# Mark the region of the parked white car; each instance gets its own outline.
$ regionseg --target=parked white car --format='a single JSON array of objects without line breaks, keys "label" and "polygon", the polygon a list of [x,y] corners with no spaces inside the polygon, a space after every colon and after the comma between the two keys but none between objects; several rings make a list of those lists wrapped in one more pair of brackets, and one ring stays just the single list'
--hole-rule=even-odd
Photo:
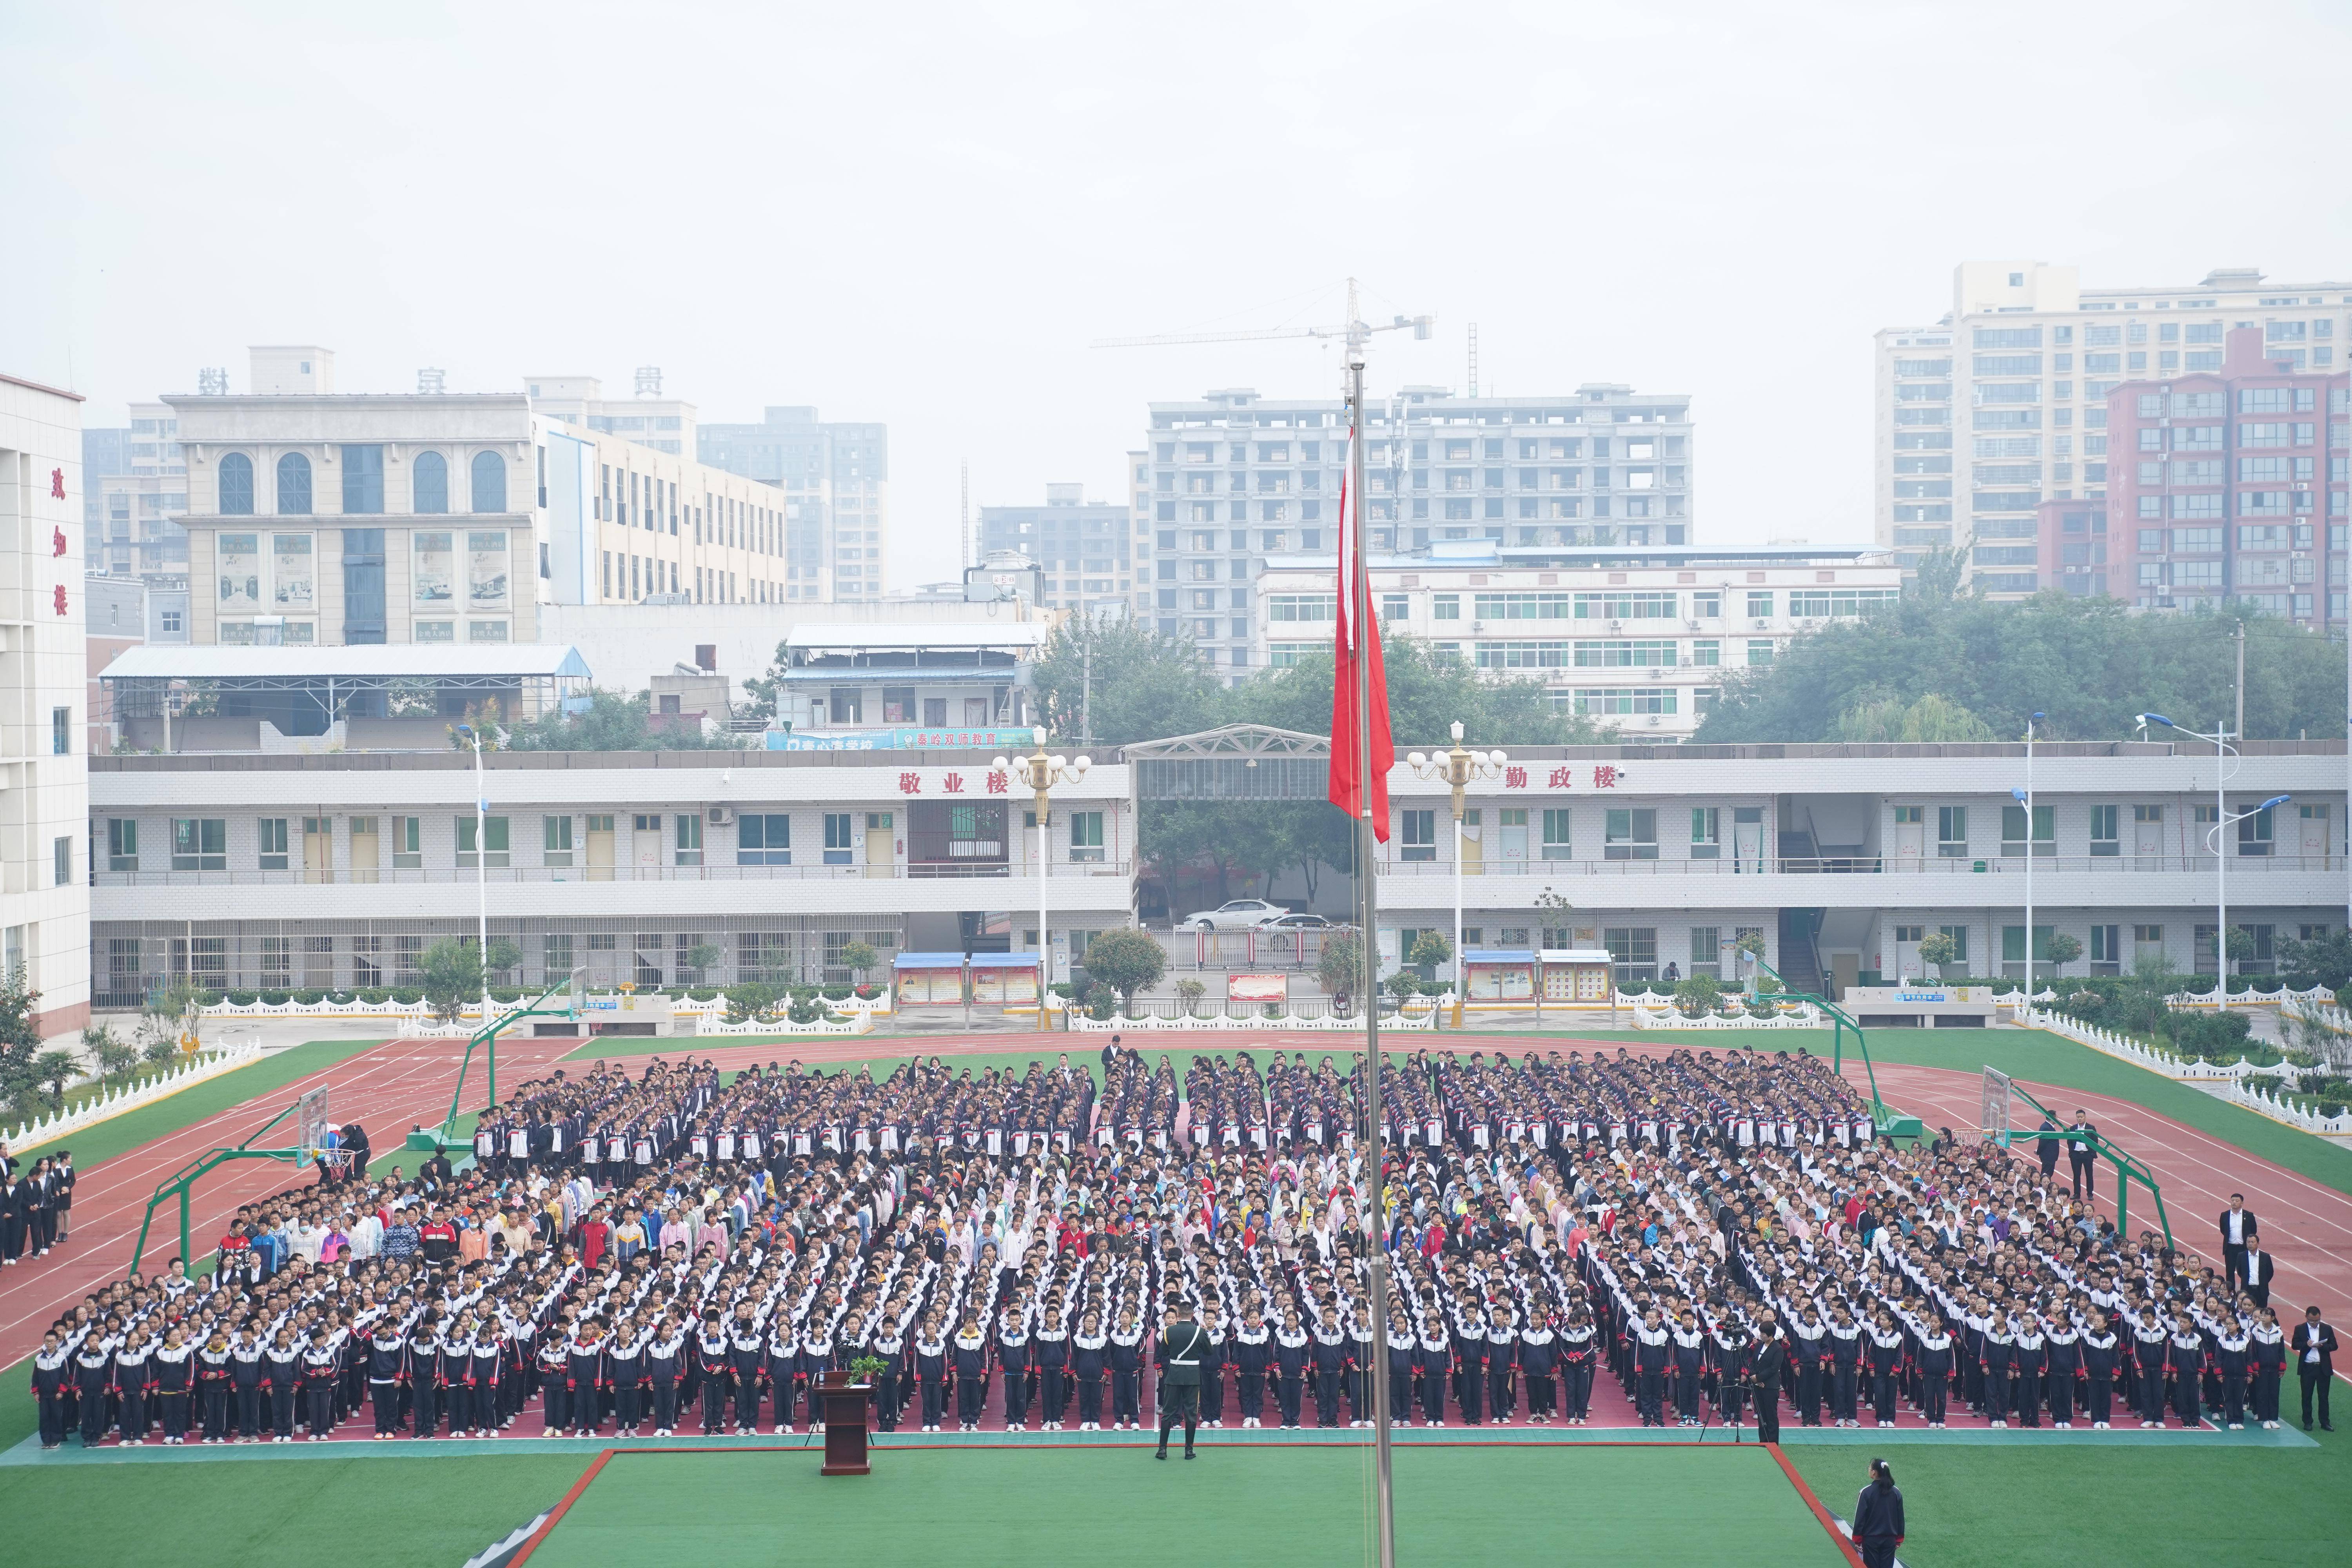
[{"label": "parked white car", "polygon": [[1199,931],[1251,929],[1290,912],[1282,906],[1259,899],[1239,899],[1228,901],[1213,910],[1196,911],[1184,917],[1179,923],[1182,928]]}]

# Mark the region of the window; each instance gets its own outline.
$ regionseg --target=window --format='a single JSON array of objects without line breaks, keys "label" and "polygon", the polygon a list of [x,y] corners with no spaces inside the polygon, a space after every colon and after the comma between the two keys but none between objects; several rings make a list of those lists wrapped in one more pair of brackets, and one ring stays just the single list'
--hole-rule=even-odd
[{"label": "window", "polygon": [[1691,840],[1690,858],[1694,859],[1713,859],[1720,858],[1719,807],[1692,807],[1691,812]]},{"label": "window", "polygon": [[574,820],[570,815],[544,816],[542,820],[543,833],[543,865],[553,868],[570,868],[573,863],[574,842],[573,837]]},{"label": "window", "polygon": [[172,869],[175,871],[226,870],[226,824],[225,818],[173,818]]},{"label": "window", "polygon": [[483,833],[488,854],[484,864],[490,868],[507,868],[509,864],[509,819],[503,816],[481,818],[470,814],[456,818],[457,848],[456,863],[460,868],[475,868],[476,837],[478,829]]},{"label": "window", "polygon": [[1457,620],[1461,617],[1460,596],[1455,594],[1434,594],[1433,597],[1433,618],[1439,620]]},{"label": "window", "polygon": [[139,866],[138,821],[131,818],[109,818],[108,823],[108,870],[112,871],[138,871]]},{"label": "window", "polygon": [[60,756],[71,754],[71,709],[67,707],[52,708],[51,721],[51,754]]},{"label": "window", "polygon": [[1769,591],[1748,590],[1746,595],[1747,615],[1751,617],[1769,618],[1774,614],[1774,594]]},{"label": "window", "polygon": [[1543,835],[1541,858],[1546,860],[1565,860],[1572,858],[1571,812],[1567,808],[1545,808],[1542,813],[1542,826]]},{"label": "window", "polygon": [[299,453],[289,453],[281,457],[277,466],[278,491],[276,511],[281,515],[310,515],[313,510],[311,480],[312,471],[308,458]]},{"label": "window", "polygon": [[663,984],[666,944],[662,933],[635,933],[633,944],[634,979],[638,987],[657,988]]},{"label": "window", "polygon": [[2090,854],[2095,857],[2115,857],[2120,854],[2119,833],[2119,807],[2113,805],[2102,805],[2090,807]]},{"label": "window", "polygon": [[1619,984],[1655,979],[1657,971],[1655,928],[1604,928],[1604,944],[1614,961],[1616,980]]},{"label": "window", "polygon": [[1273,594],[1266,596],[1267,618],[1273,622],[1328,622],[1336,619],[1337,597],[1336,594]]},{"label": "window", "polygon": [[1752,668],[1769,668],[1774,663],[1776,653],[1776,643],[1769,638],[1748,640],[1746,645],[1748,665]]},{"label": "window", "polygon": [[1925,928],[1920,925],[1905,925],[1899,924],[1893,927],[1894,940],[1898,943],[1916,943],[1923,940]]},{"label": "window", "polygon": [[2119,940],[2121,926],[2115,924],[2095,924],[2090,929],[2090,973],[2095,975],[2118,975],[2121,972],[2120,944]]},{"label": "window", "polygon": [[264,870],[286,870],[289,866],[289,823],[287,817],[260,818],[257,823],[257,841],[258,868]]},{"label": "window", "polygon": [[255,513],[254,471],[251,458],[243,453],[229,453],[221,458],[217,473],[218,510],[224,515],[249,516]]},{"label": "window", "polygon": [[1940,933],[1951,939],[1954,944],[1953,967],[1959,967],[1965,973],[1965,967],[1969,960],[1969,927],[1964,925],[1944,925],[1937,928]]},{"label": "window", "polygon": [[383,447],[379,445],[345,445],[341,447],[342,512],[350,515],[378,515],[384,511],[383,483]]},{"label": "window", "polygon": [[1496,593],[1473,595],[1473,617],[1481,620],[1543,619],[1569,618],[1569,596],[1564,593]]},{"label": "window", "polygon": [[1401,813],[1402,847],[1401,858],[1407,861],[1431,861],[1435,859],[1434,811],[1408,809]]},{"label": "window", "polygon": [[390,819],[393,846],[393,865],[395,869],[415,869],[422,868],[421,832],[422,817],[395,816]]},{"label": "window", "polygon": [[1099,811],[1069,812],[1069,858],[1075,862],[1099,862],[1104,861],[1103,813]]},{"label": "window", "polygon": [[499,453],[486,450],[477,454],[471,461],[471,511],[478,513],[496,513],[507,510],[507,479],[505,460]]},{"label": "window", "polygon": [[412,469],[412,511],[420,514],[446,514],[450,510],[447,461],[439,452],[426,451],[416,455]]},{"label": "window", "polygon": [[2269,857],[2273,852],[2273,809],[2265,808],[2242,818],[2237,824],[2238,854],[2242,857]]},{"label": "window", "polygon": [[737,817],[738,844],[737,863],[745,866],[791,864],[790,816],[783,814],[747,814]]},{"label": "window", "polygon": [[1721,969],[1721,942],[1719,927],[1690,927],[1690,956],[1688,973],[1693,976],[1705,975],[1719,979]]},{"label": "window", "polygon": [[1938,808],[1938,839],[1937,853],[1939,858],[1963,858],[1969,856],[1967,807],[1963,806],[1944,806]]},{"label": "window", "polygon": [[59,887],[69,885],[73,879],[72,855],[72,838],[68,837],[58,837],[53,839],[53,886]]},{"label": "window", "polygon": [[551,984],[569,975],[574,965],[574,941],[570,933],[549,933],[542,936],[542,956],[541,972],[545,983]]},{"label": "window", "polygon": [[703,837],[703,822],[699,812],[676,814],[674,839],[676,864],[682,867],[699,867],[702,863]]},{"label": "window", "polygon": [[[2002,855],[2021,856],[2026,853],[2026,807],[2020,805],[2002,807]],[[2054,857],[2054,806],[2035,805],[2032,808],[2032,854],[2037,857]]]},{"label": "window", "polygon": [[829,865],[847,865],[852,863],[853,827],[853,813],[824,813],[824,863]]},{"label": "window", "polygon": [[1604,858],[1614,860],[1657,858],[1656,811],[1650,808],[1610,808],[1605,813],[1604,836]]}]

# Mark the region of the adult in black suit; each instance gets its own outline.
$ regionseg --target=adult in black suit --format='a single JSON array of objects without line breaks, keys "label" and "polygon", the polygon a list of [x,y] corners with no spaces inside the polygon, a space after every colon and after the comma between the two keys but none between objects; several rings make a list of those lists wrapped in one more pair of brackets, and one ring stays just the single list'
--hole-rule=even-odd
[{"label": "adult in black suit", "polygon": [[2045,1112],[2036,1137],[2036,1152],[2045,1187],[2053,1181],[2061,1152],[2062,1136],[2053,1120]]},{"label": "adult in black suit", "polygon": [[2218,1223],[2227,1278],[2233,1280],[2242,1279],[2246,1238],[2258,1232],[2258,1224],[2252,1212],[2245,1207],[2243,1194],[2234,1192],[2231,1196],[2231,1206],[2221,1214]]},{"label": "adult in black suit", "polygon": [[2086,1111],[2078,1108],[2074,1120],[2067,1131],[2076,1136],[2069,1141],[2068,1156],[2074,1196],[2095,1199],[2096,1128],[2089,1120]]},{"label": "adult in black suit", "polygon": [[2316,1390],[2319,1423],[2323,1430],[2333,1431],[2329,1409],[2329,1396],[2333,1377],[2332,1359],[2337,1346],[2335,1330],[2322,1320],[2319,1307],[2314,1305],[2305,1309],[2305,1321],[2294,1329],[2290,1343],[2301,1386],[2304,1430],[2311,1431],[2315,1389]]},{"label": "adult in black suit", "polygon": [[2257,1310],[2269,1306],[2271,1283],[2274,1271],[2274,1258],[2263,1249],[2258,1234],[2249,1231],[2242,1261],[2242,1271],[2245,1289]]},{"label": "adult in black suit", "polygon": [[1789,1360],[1788,1343],[1772,1314],[1767,1312],[1762,1320],[1748,1371],[1748,1380],[1756,1414],[1759,1442],[1777,1443],[1780,1439],[1780,1399]]}]

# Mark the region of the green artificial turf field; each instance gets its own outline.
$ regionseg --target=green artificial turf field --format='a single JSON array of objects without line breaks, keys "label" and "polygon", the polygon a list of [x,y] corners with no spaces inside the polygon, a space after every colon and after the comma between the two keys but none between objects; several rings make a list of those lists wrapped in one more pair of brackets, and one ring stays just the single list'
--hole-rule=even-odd
[{"label": "green artificial turf field", "polygon": [[12,1150],[13,1156],[26,1165],[63,1145],[73,1149],[76,1169],[84,1175],[103,1161],[331,1066],[382,1043],[381,1039],[311,1041],[264,1058],[247,1066],[205,1079],[178,1092],[40,1146]]},{"label": "green artificial turf field", "polygon": [[[1369,1563],[1370,1470],[1366,1449],[1210,1450],[1200,1462],[1152,1461],[1146,1449],[915,1450],[879,1454],[871,1477],[822,1479],[815,1452],[619,1457],[600,1472],[529,1558],[531,1568],[735,1568],[792,1561],[856,1565],[942,1562],[976,1568],[1050,1563],[1265,1565],[1269,1568]],[[1394,1460],[1398,1560],[1405,1563],[1554,1565],[1570,1560],[1647,1564],[1831,1565],[1843,1558],[1780,1468],[1762,1449],[1514,1448],[1400,1448]]]}]

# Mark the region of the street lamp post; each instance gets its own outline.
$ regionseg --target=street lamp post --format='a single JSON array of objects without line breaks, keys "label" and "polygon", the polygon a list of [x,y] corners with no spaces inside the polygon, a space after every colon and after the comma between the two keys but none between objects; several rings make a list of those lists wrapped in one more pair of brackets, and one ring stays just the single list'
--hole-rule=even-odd
[{"label": "street lamp post", "polygon": [[2012,788],[2012,796],[2021,804],[2025,815],[2024,834],[2026,864],[2025,872],[2025,923],[2024,935],[2025,979],[2024,997],[2028,1011],[2032,1009],[2035,994],[2033,983],[2033,864],[2035,857],[2033,770],[2034,725],[2047,715],[2037,710],[2030,715],[2025,732],[2025,784],[2022,789]]},{"label": "street lamp post", "polygon": [[[455,731],[471,742],[477,784],[477,819],[476,849],[478,878],[478,956],[481,984],[482,1020],[487,1027],[491,1018],[491,1003],[488,980],[488,972],[487,933],[487,795],[480,732],[474,725],[457,725]],[[491,1085],[492,1100],[495,1104],[495,1079]]]},{"label": "street lamp post", "polygon": [[1443,780],[1450,785],[1453,817],[1456,831],[1454,847],[1454,944],[1455,1011],[1453,1023],[1460,1027],[1466,988],[1466,967],[1463,952],[1464,894],[1463,866],[1465,837],[1465,790],[1469,782],[1499,777],[1507,760],[1505,752],[1467,750],[1461,744],[1465,728],[1458,720],[1450,726],[1454,746],[1444,753],[1409,752],[1407,762],[1416,777]]},{"label": "street lamp post", "polygon": [[1045,998],[1051,977],[1048,903],[1050,788],[1056,783],[1082,781],[1092,765],[1090,757],[1081,754],[1072,758],[1052,756],[1046,751],[1047,733],[1041,725],[1036,735],[1037,749],[1030,757],[1013,759],[1001,755],[993,759],[992,768],[1002,773],[1015,773],[1033,792],[1038,837],[1038,889],[1040,924],[1038,933],[1039,968],[1037,1007],[1041,1032],[1047,1027]]},{"label": "street lamp post", "polygon": [[2156,724],[2216,746],[2215,826],[2209,835],[2217,861],[2217,926],[2216,931],[2218,1008],[2228,1009],[2229,934],[2227,922],[2226,847],[2221,837],[2222,828],[2290,800],[2291,796],[2280,795],[2246,813],[2231,816],[2226,809],[2226,782],[2236,772],[2228,762],[2238,755],[2231,742],[2237,737],[2226,726],[2210,734],[2189,730],[2160,714],[2148,712],[2137,715],[2138,726],[2144,731],[2148,724]]}]

